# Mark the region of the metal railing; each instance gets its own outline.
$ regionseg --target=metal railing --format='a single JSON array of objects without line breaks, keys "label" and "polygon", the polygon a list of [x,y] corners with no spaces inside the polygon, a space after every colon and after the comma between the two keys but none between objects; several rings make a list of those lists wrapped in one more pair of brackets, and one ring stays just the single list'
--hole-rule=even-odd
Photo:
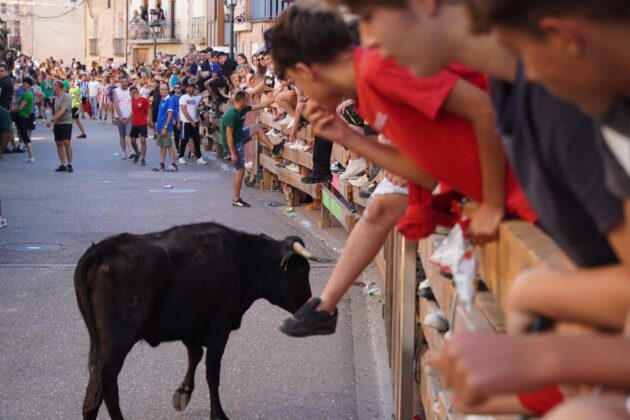
[{"label": "metal railing", "polygon": [[[134,40],[145,41],[152,41],[151,27],[147,22],[141,19],[134,19],[129,24],[128,28],[129,40],[134,41]],[[157,40],[178,40],[180,36],[179,33],[179,28],[180,24],[179,20],[170,21],[166,20],[162,20],[158,25],[158,29]]]},{"label": "metal railing", "polygon": [[123,38],[114,38],[113,42],[114,46],[114,55],[120,57],[126,56],[125,55],[125,39]]},{"label": "metal railing", "polygon": [[97,56],[98,54],[98,39],[94,38],[93,39],[89,39],[89,52],[90,56]]},{"label": "metal railing", "polygon": [[205,33],[204,28],[206,21],[205,17],[193,17],[192,19],[190,35],[190,41],[193,42],[199,42],[197,43],[205,42]]}]

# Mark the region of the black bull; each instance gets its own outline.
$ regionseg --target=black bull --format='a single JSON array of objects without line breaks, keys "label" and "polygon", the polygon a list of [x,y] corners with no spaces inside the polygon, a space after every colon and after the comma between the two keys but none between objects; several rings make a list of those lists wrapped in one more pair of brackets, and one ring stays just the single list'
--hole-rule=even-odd
[{"label": "black bull", "polygon": [[253,235],[233,230],[217,224],[208,223],[178,227],[162,232],[143,235],[122,234],[108,238],[88,249],[79,261],[75,273],[74,281],[78,304],[90,336],[89,377],[83,408],[83,419],[96,419],[103,398],[112,420],[123,419],[119,404],[117,379],[125,358],[136,342],[146,340],[152,347],[167,341],[182,341],[187,348],[189,365],[183,381],[173,396],[173,406],[180,411],[186,407],[193,391],[195,370],[203,355],[203,346],[207,347],[206,360],[206,376],[210,393],[210,419],[227,419],[220,402],[219,391],[221,360],[230,332],[239,328],[244,314],[256,300],[263,298],[293,314],[310,296],[308,252],[299,238],[291,237],[279,242],[264,235]]}]

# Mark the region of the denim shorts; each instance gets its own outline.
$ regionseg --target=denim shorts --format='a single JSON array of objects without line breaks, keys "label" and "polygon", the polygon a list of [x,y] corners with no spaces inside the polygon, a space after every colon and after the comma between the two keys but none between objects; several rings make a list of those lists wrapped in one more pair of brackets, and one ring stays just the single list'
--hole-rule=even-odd
[{"label": "denim shorts", "polygon": [[250,129],[251,127],[244,128],[242,133],[241,140],[236,146],[235,145],[238,159],[237,163],[235,165],[235,170],[243,170],[245,162],[244,161],[244,149],[245,145],[251,141]]}]

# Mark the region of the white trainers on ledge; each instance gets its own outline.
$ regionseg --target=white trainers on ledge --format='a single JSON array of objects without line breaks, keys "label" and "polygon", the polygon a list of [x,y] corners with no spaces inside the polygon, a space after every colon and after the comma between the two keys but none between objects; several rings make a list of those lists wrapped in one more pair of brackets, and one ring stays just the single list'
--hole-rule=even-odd
[{"label": "white trainers on ledge", "polygon": [[368,169],[368,165],[364,158],[353,160],[349,160],[349,162],[345,172],[339,176],[340,180],[348,180],[359,176]]}]

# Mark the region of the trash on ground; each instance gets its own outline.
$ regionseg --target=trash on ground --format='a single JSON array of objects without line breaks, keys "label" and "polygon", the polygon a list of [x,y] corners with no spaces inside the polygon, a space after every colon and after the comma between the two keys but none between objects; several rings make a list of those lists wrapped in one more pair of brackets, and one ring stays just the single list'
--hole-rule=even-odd
[{"label": "trash on ground", "polygon": [[381,294],[381,290],[379,285],[375,283],[371,283],[366,285],[363,290],[363,294],[367,296],[380,296]]},{"label": "trash on ground", "polygon": [[285,210],[285,212],[290,213],[294,213],[295,209],[292,207],[287,207],[283,210]]},{"label": "trash on ground", "polygon": [[164,185],[163,188],[168,189],[172,189],[173,187],[173,186],[169,184],[170,185]]},{"label": "trash on ground", "polygon": [[312,223],[306,220],[302,220],[300,223],[301,226],[306,228],[310,228],[312,227]]}]

